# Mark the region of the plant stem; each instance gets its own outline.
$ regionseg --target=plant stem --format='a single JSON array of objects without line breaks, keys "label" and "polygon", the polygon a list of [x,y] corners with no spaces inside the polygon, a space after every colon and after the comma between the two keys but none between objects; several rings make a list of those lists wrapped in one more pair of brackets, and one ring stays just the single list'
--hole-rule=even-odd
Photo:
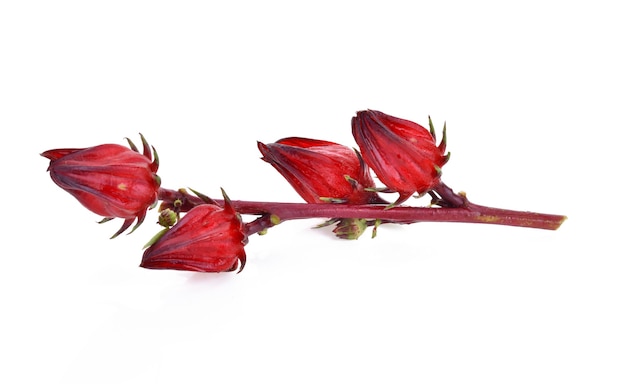
[{"label": "plant stem", "polygon": [[[568,217],[561,215],[547,214],[487,207],[471,203],[461,194],[454,194],[451,189],[444,185],[438,192],[443,200],[453,207],[416,207],[400,206],[389,209],[384,205],[354,205],[264,202],[232,200],[231,202],[236,211],[241,214],[260,215],[259,218],[247,224],[248,235],[259,232],[276,224],[277,217],[282,222],[289,220],[316,218],[350,218],[379,219],[399,223],[424,222],[450,222],[492,224],[552,230],[557,230]],[[161,208],[173,208],[177,199],[176,209],[181,212],[185,212],[198,205],[207,203],[203,200],[182,190],[177,191],[161,188],[159,192],[159,199],[163,201]],[[215,199],[216,204],[223,205],[225,201]]]}]

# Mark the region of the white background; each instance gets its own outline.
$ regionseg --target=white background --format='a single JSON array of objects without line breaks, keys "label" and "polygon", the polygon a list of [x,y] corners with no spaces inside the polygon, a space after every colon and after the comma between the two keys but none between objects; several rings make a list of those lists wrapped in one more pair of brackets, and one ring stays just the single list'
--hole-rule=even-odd
[{"label": "white background", "polygon": [[[622,383],[626,381],[626,271],[622,195],[625,68],[623,14],[615,1],[429,2],[159,1],[18,1],[0,5],[0,125],[2,129],[2,259],[0,271],[0,382],[91,383],[379,382],[394,383]],[[260,160],[255,141],[271,142],[287,136],[305,136],[354,146],[349,121],[357,110],[369,108],[425,124],[430,114],[439,129],[447,120],[451,160],[444,168],[444,182],[481,205],[568,215],[569,219],[558,232],[481,225],[426,223],[400,227],[382,227],[376,240],[340,241],[324,230],[309,229],[320,220],[289,222],[270,230],[266,237],[252,236],[247,247],[248,264],[241,274],[206,274],[138,269],[144,243],[157,231],[154,211],[134,234],[108,241],[122,221],[103,223],[50,181],[41,152],[48,149],[124,142],[142,132],[161,154],[163,187],[191,187],[218,198],[220,186],[238,200],[301,201],[273,168]]]}]

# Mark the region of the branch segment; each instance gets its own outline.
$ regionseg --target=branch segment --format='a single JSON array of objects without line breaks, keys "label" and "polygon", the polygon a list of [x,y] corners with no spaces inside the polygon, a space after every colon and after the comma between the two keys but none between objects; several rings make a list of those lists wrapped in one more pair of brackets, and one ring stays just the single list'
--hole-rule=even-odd
[{"label": "branch segment", "polygon": [[[463,206],[455,207],[415,207],[399,206],[388,210],[385,205],[312,204],[306,203],[289,203],[246,201],[232,200],[232,207],[241,214],[267,216],[272,215],[280,217],[280,222],[298,219],[321,218],[334,218],[334,217],[378,220],[382,220],[387,223],[442,222],[476,223],[501,225],[553,230],[557,230],[568,217],[562,215],[548,214],[488,207],[474,204],[463,198],[464,202]],[[205,203],[200,199],[180,191],[176,191],[160,188],[159,197],[167,207],[177,200],[184,201],[183,206],[188,208]],[[259,232],[273,225],[272,220],[262,220],[263,224],[247,227],[254,230],[250,234]],[[223,205],[224,200],[215,200],[216,204]],[[454,195],[460,198],[463,195]]]}]

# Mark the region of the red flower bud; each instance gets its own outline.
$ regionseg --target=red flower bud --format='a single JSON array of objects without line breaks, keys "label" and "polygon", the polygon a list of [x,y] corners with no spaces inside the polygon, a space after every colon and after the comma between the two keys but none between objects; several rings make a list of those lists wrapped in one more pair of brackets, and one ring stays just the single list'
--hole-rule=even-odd
[{"label": "red flower bud", "polygon": [[295,137],[289,137],[267,145],[259,142],[258,147],[263,155],[262,159],[270,164],[281,173],[303,199],[309,203],[325,203],[332,202],[354,204],[384,203],[375,192],[367,191],[366,188],[374,188],[374,183],[367,166],[354,150],[342,145],[326,141]]},{"label": "red flower bud", "polygon": [[41,153],[43,157],[50,159],[48,170],[52,179],[56,184],[76,198],[80,203],[93,212],[108,219],[117,218],[125,219],[123,226],[113,237],[123,232],[137,219],[136,229],[143,221],[148,208],[157,201],[157,197],[160,181],[156,173],[158,166],[158,158],[155,151],[155,158],[153,162],[150,149],[142,135],[142,141],[144,145],[143,154],[139,154],[133,143],[129,140],[132,149],[117,144],[107,144],[81,149],[54,149]]},{"label": "red flower bud", "polygon": [[153,245],[144,251],[141,267],[152,269],[170,269],[203,272],[215,272],[234,271],[239,266],[239,271],[243,270],[246,260],[244,246],[247,241],[242,221],[226,198],[224,209],[215,205],[205,204],[194,207],[185,215]]},{"label": "red flower bud", "polygon": [[400,204],[410,197],[414,193],[423,194],[440,184],[441,167],[447,162],[449,156],[444,154],[446,145],[445,128],[443,138],[438,147],[435,142],[434,130],[431,122],[431,132],[414,122],[390,116],[378,111],[367,110],[357,112],[357,116],[352,118],[352,133],[361,150],[364,161],[371,167],[379,178],[391,191],[399,193],[399,198],[394,204]]}]

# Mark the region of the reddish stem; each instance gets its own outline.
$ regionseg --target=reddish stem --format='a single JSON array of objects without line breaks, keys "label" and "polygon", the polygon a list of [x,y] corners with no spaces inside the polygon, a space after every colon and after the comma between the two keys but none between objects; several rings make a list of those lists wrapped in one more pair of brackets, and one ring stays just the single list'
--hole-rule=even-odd
[{"label": "reddish stem", "polygon": [[[554,230],[558,229],[567,217],[562,215],[547,214],[487,207],[471,203],[462,195],[454,194],[451,189],[444,185],[437,190],[443,200],[448,201],[452,207],[443,207],[439,208],[398,206],[387,210],[385,205],[358,205],[263,202],[231,200],[233,206],[240,214],[261,215],[258,219],[247,224],[248,234],[257,233],[276,224],[276,218],[281,222],[297,219],[322,218],[350,218],[379,219],[398,223],[421,222],[454,222],[492,224]],[[162,208],[172,208],[176,205],[179,212],[185,212],[198,205],[207,203],[203,200],[182,190],[177,191],[161,188],[159,192],[159,199],[163,201]],[[216,204],[223,205],[224,200],[215,200]],[[180,204],[173,204],[177,199]]]}]

